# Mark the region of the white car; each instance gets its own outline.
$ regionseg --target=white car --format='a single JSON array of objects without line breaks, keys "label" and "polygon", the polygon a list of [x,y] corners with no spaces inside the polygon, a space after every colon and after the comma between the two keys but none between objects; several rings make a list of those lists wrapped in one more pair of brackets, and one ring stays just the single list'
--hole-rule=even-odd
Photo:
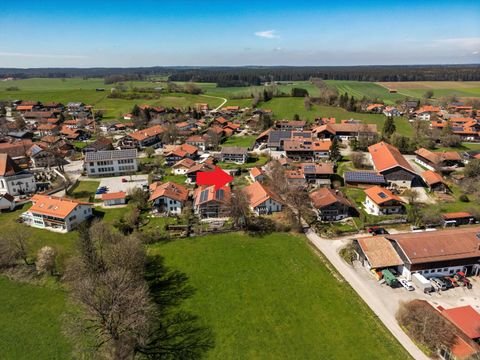
[{"label": "white car", "polygon": [[409,291],[414,291],[415,289],[412,282],[405,279],[399,279],[400,284],[406,289]]}]

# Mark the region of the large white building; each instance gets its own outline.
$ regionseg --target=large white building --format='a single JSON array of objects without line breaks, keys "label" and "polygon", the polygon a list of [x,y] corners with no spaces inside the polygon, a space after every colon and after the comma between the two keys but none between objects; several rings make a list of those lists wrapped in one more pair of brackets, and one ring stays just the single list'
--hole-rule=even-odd
[{"label": "large white building", "polygon": [[37,194],[32,197],[32,207],[21,216],[25,224],[33,227],[40,228],[63,233],[70,231],[93,215],[92,212],[92,204],[77,201],[72,199]]},{"label": "large white building", "polygon": [[114,150],[106,151],[88,152],[85,154],[84,167],[88,176],[111,176],[134,173],[138,170],[137,155],[137,149],[126,149],[124,150]]},{"label": "large white building", "polygon": [[0,194],[5,194],[7,193],[14,196],[32,193],[36,192],[36,182],[33,174],[28,171],[20,169],[11,158],[8,154],[0,154]]}]

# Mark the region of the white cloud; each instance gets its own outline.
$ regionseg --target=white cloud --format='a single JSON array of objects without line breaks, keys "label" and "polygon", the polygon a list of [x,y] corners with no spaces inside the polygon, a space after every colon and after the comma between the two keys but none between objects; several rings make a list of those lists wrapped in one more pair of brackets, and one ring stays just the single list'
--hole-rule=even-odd
[{"label": "white cloud", "polygon": [[0,52],[0,56],[16,57],[31,58],[42,58],[63,59],[83,59],[88,57],[86,56],[82,55],[78,55],[56,54],[50,54],[28,53],[6,52]]},{"label": "white cloud", "polygon": [[473,51],[472,54],[475,55],[479,54],[479,51]]},{"label": "white cloud", "polygon": [[264,31],[258,31],[254,33],[254,35],[260,37],[269,39],[278,38],[280,37],[276,34],[276,30],[266,30]]}]

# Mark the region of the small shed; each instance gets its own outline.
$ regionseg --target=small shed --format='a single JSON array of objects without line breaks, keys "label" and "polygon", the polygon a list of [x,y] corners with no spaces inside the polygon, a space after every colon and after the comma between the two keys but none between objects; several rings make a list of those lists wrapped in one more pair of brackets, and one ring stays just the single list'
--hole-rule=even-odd
[{"label": "small shed", "polygon": [[102,200],[104,204],[104,206],[108,206],[121,205],[126,204],[126,199],[127,195],[125,192],[121,191],[120,192],[108,193],[102,195]]}]

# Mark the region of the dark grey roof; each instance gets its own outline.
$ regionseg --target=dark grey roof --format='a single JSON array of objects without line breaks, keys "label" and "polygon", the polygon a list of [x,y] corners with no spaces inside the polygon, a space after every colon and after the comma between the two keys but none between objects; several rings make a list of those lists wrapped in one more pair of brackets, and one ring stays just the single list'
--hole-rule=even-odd
[{"label": "dark grey roof", "polygon": [[120,159],[128,159],[137,158],[137,149],[125,149],[123,150],[100,151],[94,152],[87,152],[85,155],[85,162],[92,161],[115,160]]},{"label": "dark grey roof", "polygon": [[274,130],[270,132],[268,136],[268,143],[271,144],[276,143],[280,143],[280,141],[286,139],[290,139],[291,137],[292,131],[289,130],[287,131],[278,130]]},{"label": "dark grey roof", "polygon": [[356,172],[346,172],[344,173],[344,177],[346,182],[353,182],[369,184],[386,184],[386,181],[384,176],[373,172],[363,171],[360,171]]}]

